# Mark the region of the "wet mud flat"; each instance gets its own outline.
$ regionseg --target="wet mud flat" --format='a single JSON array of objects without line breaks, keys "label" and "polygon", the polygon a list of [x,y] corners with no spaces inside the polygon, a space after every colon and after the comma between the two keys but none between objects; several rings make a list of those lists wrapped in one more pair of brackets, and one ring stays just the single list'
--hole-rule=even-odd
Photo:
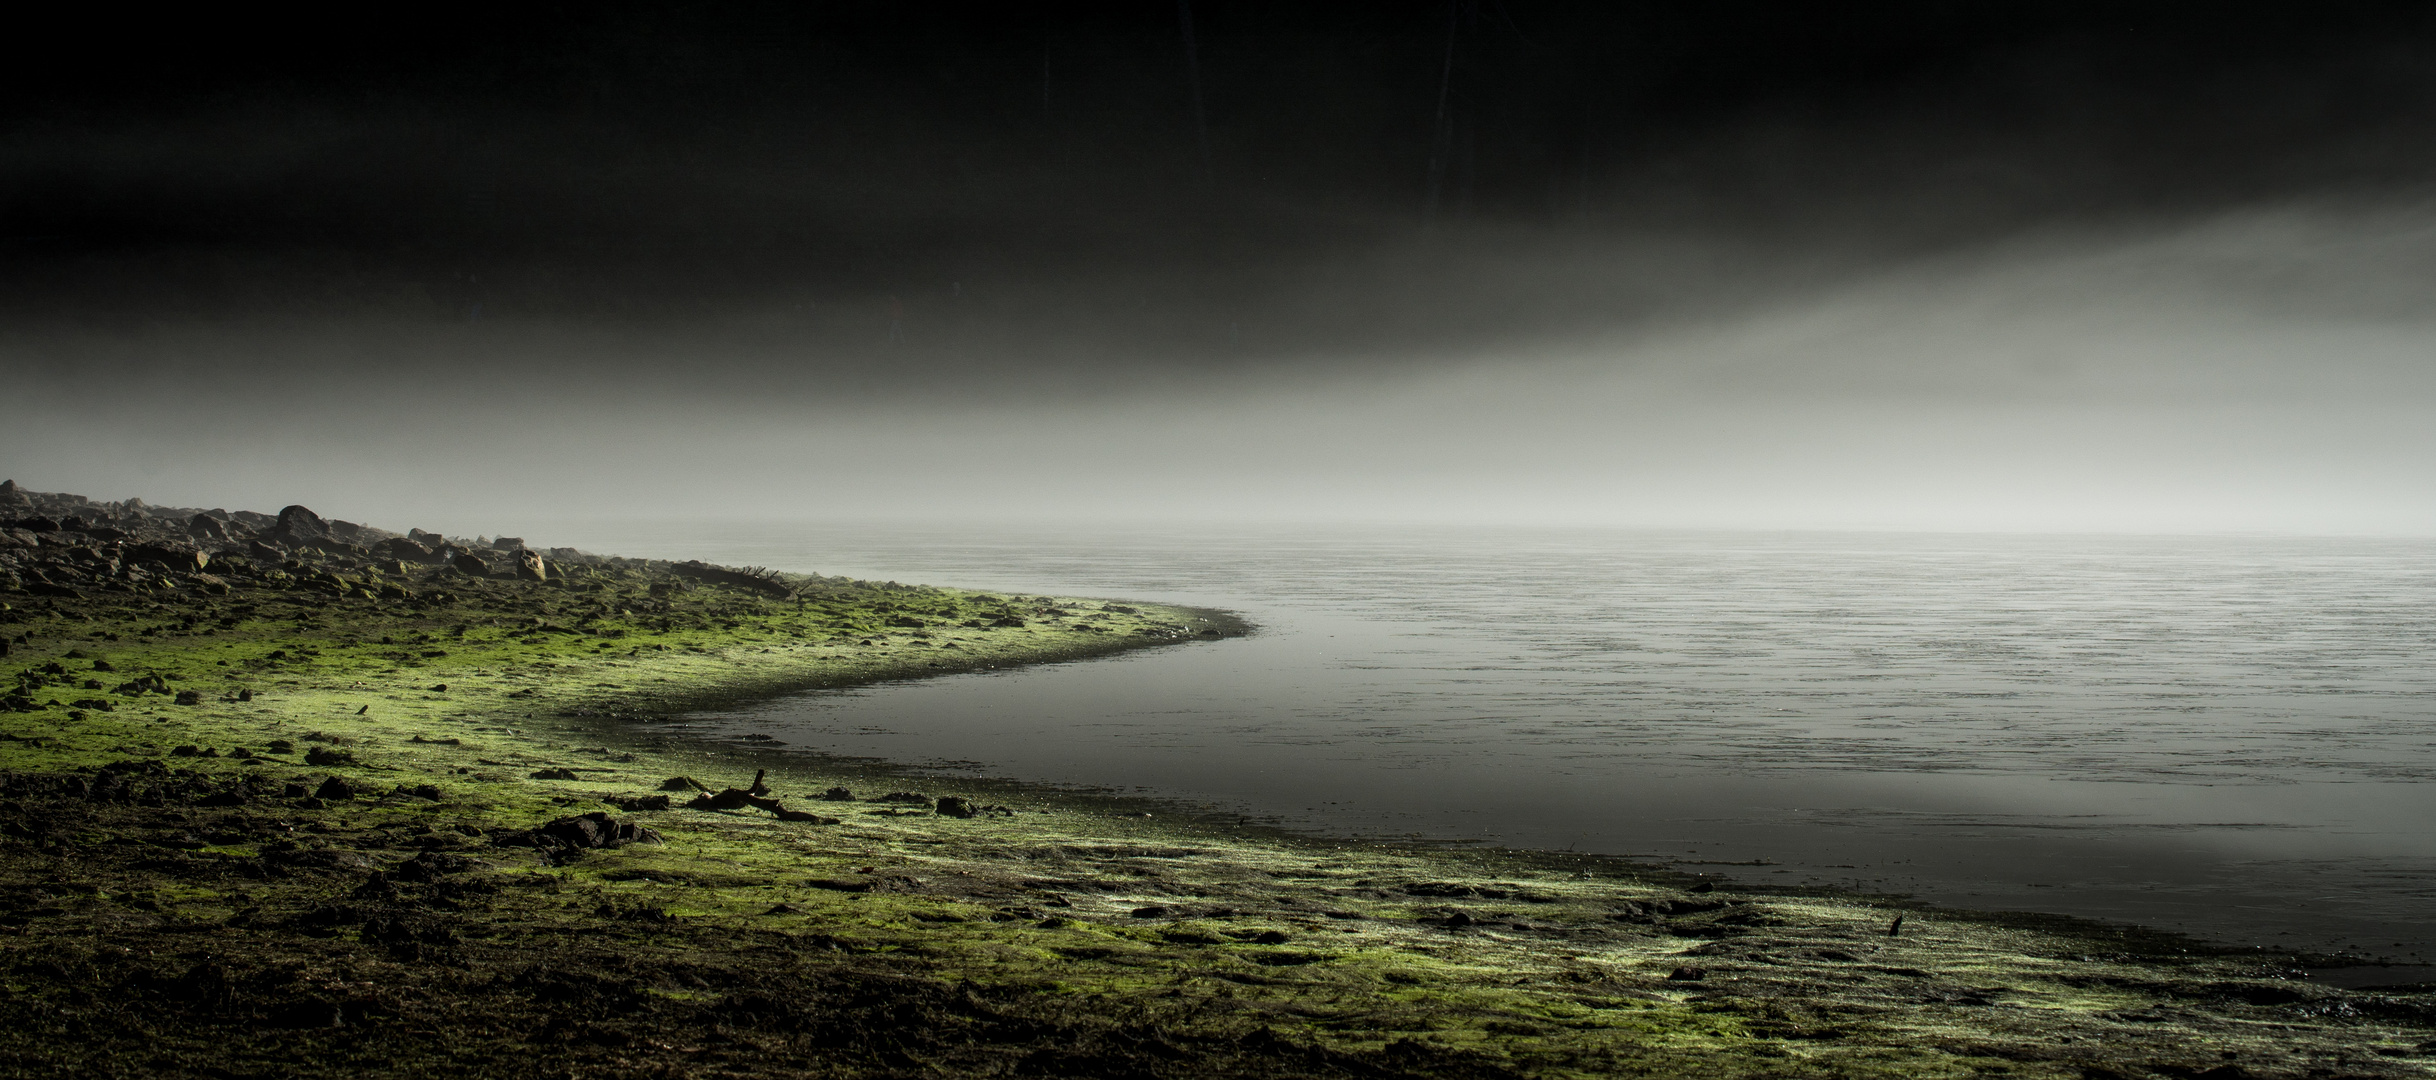
[{"label": "wet mud flat", "polygon": [[[0,593],[10,707],[0,720],[0,1069],[12,1075],[507,1076],[2423,1076],[2436,1058],[2436,997],[2412,988],[2342,991],[2300,977],[2315,958],[2226,950],[2124,927],[1934,910],[1880,897],[1758,890],[1642,864],[1550,853],[1425,850],[1297,837],[1198,819],[1162,805],[964,780],[908,779],[655,734],[653,720],[723,696],[923,674],[942,666],[1037,662],[1236,631],[1207,613],[1071,598],[1015,597],[568,556],[484,571],[401,559],[367,570],[367,544],[253,539],[278,559],[212,554],[205,570],[84,579],[67,594]],[[40,533],[34,551],[103,545]]]}]

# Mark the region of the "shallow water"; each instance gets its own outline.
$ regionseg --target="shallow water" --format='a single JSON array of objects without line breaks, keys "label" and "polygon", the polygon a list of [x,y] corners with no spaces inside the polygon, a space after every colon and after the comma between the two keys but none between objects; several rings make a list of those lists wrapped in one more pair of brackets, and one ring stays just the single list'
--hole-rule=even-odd
[{"label": "shallow water", "polygon": [[797,748],[1031,780],[1149,790],[1339,834],[1408,836],[1651,856],[1752,881],[1848,884],[1972,906],[2115,918],[2242,942],[2415,959],[2436,949],[2436,543],[2421,540],[1401,531],[1096,533],[744,524],[584,524],[553,529],[554,544],[885,579],[1176,602],[1234,609],[1261,626],[1257,635],[1081,663],[794,697],[702,720],[717,730],[764,732]]}]

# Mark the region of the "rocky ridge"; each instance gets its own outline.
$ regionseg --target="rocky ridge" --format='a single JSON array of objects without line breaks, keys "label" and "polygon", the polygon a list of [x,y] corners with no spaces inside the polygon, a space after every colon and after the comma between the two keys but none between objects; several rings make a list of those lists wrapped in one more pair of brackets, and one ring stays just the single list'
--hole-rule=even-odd
[{"label": "rocky ridge", "polygon": [[225,593],[234,578],[367,598],[409,599],[408,579],[444,583],[437,570],[472,579],[562,580],[570,568],[622,569],[747,589],[775,598],[793,597],[803,582],[763,569],[593,555],[570,548],[530,549],[520,537],[454,538],[416,528],[403,533],[323,516],[300,504],[272,513],[153,506],[138,498],[103,502],[72,494],[29,491],[10,480],[0,483],[0,591],[77,600],[93,592],[144,593],[166,588]]}]

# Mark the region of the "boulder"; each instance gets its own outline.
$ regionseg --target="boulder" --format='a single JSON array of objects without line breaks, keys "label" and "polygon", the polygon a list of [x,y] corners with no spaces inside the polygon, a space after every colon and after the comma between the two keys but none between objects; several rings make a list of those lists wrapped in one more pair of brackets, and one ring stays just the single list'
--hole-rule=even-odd
[{"label": "boulder", "polygon": [[629,843],[662,843],[662,837],[657,831],[628,822],[620,822],[604,812],[594,812],[578,816],[559,819],[534,829],[499,836],[492,843],[501,846],[526,846],[547,849],[613,848]]},{"label": "boulder", "polygon": [[123,550],[122,561],[131,564],[146,563],[159,565],[168,570],[178,572],[199,572],[208,566],[210,559],[208,554],[187,545],[163,543],[130,545]]},{"label": "boulder", "polygon": [[282,509],[274,525],[265,534],[266,538],[281,544],[296,546],[311,542],[332,539],[328,525],[318,514],[301,505],[291,505]]},{"label": "boulder", "polygon": [[429,564],[437,560],[432,549],[412,539],[404,538],[391,538],[380,542],[372,548],[372,553],[383,558],[391,558],[419,564]]},{"label": "boulder", "polygon": [[490,544],[495,550],[508,551],[518,551],[525,548],[525,541],[521,538],[500,536],[493,539]]},{"label": "boulder", "polygon": [[520,580],[543,581],[549,578],[548,567],[544,560],[536,553],[529,550],[520,550],[517,554],[517,564],[516,575]]},{"label": "boulder", "polygon": [[490,572],[488,564],[478,556],[468,552],[456,556],[450,563],[453,568],[463,573],[475,576],[487,576]]},{"label": "boulder", "polygon": [[273,545],[259,540],[251,540],[246,544],[245,553],[251,559],[268,562],[277,562],[285,559],[285,552]]},{"label": "boulder", "polygon": [[199,513],[192,516],[187,523],[189,532],[200,537],[223,540],[230,539],[227,528],[223,523],[207,514]]}]

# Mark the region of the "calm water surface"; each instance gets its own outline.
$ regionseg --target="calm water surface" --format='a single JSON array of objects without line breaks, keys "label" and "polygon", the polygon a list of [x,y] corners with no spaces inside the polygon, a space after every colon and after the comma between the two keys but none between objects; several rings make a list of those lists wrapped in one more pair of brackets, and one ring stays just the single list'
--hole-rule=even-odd
[{"label": "calm water surface", "polygon": [[1152,790],[1339,834],[1411,836],[1649,856],[1758,882],[1821,882],[1905,892],[1948,903],[2116,918],[2233,940],[2411,958],[2436,950],[2436,543],[2383,540],[1401,531],[1096,533],[744,524],[588,524],[554,529],[553,541],[602,550],[1004,590],[1143,599],[1230,608],[1260,625],[1253,637],[1146,651],[1112,659],[789,698],[701,720],[712,730],[765,732],[797,748],[1031,780]]}]

